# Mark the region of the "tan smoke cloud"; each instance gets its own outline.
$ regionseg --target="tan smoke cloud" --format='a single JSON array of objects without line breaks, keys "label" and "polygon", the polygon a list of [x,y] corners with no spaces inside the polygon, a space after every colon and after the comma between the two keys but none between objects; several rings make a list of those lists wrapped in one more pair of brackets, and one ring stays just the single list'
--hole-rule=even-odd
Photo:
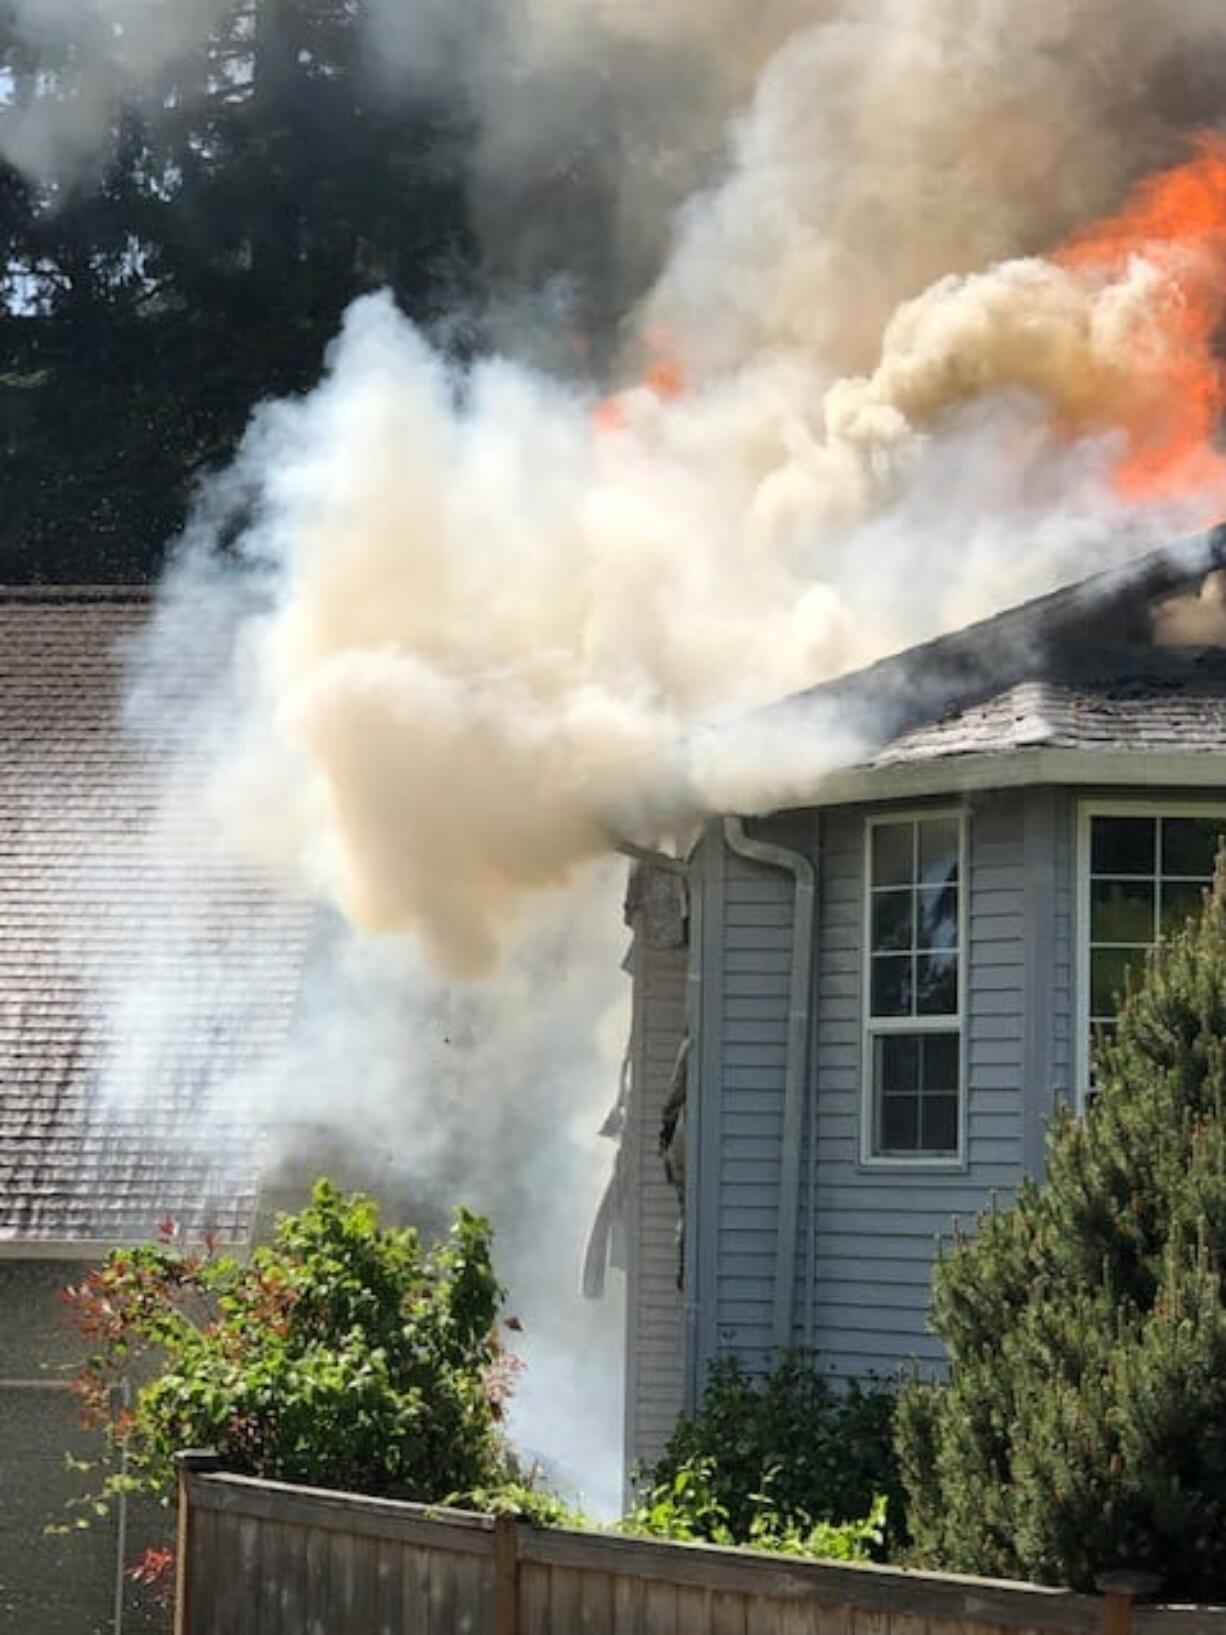
[{"label": "tan smoke cloud", "polygon": [[[1149,261],[1085,273],[1030,254],[1074,221],[1116,203],[1128,180],[1172,142],[1163,73],[1192,46],[1208,57],[1226,23],[1192,0],[1164,9],[1094,0],[1018,9],[995,0],[799,7],[780,12],[728,2],[720,14],[732,40],[805,21],[772,58],[738,131],[728,180],[681,216],[676,251],[643,317],[644,351],[668,365],[601,409],[581,391],[496,360],[457,380],[384,299],[359,303],[315,398],[266,413],[250,437],[237,480],[260,497],[246,552],[276,565],[271,610],[247,630],[241,730],[217,777],[219,808],[244,845],[299,866],[363,928],[413,928],[451,972],[487,969],[524,894],[557,884],[620,838],[652,839],[710,809],[758,810],[813,791],[822,770],[855,752],[827,723],[769,740],[743,725],[746,710],[1088,570],[1182,519],[1122,510],[1107,481],[1129,410],[1148,390],[1144,363],[1161,350]],[[719,51],[710,7],[658,7],[644,26]],[[561,24],[592,8],[553,4],[540,17]]]},{"label": "tan smoke cloud", "polygon": [[726,182],[682,216],[677,249],[652,301],[652,323],[669,330],[692,369],[728,368],[775,348],[799,348],[838,374],[871,369],[881,332],[896,306],[947,274],[969,273],[1006,258],[1044,248],[1108,206],[1137,175],[1177,156],[1183,131],[1223,117],[1226,13],[1202,0],[1155,7],[1144,0],[1040,0],[1023,7],[997,0],[838,0],[822,8],[818,25],[796,31],[765,68],[751,106],[735,130],[733,171]]}]

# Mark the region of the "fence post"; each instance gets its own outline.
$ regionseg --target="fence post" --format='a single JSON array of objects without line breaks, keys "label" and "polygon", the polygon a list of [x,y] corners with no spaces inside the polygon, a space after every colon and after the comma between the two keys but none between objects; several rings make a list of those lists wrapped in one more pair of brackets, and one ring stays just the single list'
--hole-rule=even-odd
[{"label": "fence post", "polygon": [[1136,1597],[1152,1596],[1160,1588],[1161,1580],[1157,1575],[1125,1569],[1105,1572],[1096,1576],[1095,1585],[1103,1597],[1103,1612],[1102,1635],[1132,1635],[1132,1610]]},{"label": "fence post", "polygon": [[500,1515],[495,1518],[494,1539],[495,1545],[494,1576],[494,1635],[519,1635],[519,1581],[518,1528],[515,1516]]},{"label": "fence post", "polygon": [[176,1453],[175,1460],[178,1474],[175,1563],[175,1589],[173,1635],[192,1635],[194,1607],[192,1603],[189,1579],[192,1524],[190,1480],[193,1475],[204,1474],[219,1467],[219,1457],[210,1451],[187,1450]]}]

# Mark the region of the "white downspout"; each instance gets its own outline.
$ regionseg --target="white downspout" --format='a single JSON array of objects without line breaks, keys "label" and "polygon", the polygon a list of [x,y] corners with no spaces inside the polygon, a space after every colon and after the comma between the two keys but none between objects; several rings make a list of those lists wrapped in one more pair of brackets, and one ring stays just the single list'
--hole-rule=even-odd
[{"label": "white downspout", "polygon": [[[785,1069],[782,1144],[779,1193],[772,1343],[779,1352],[793,1345],[799,1206],[810,1020],[816,887],[816,872],[812,860],[794,849],[748,837],[741,817],[724,818],[724,836],[731,851],[740,857],[787,871],[795,881],[790,991]],[[808,1201],[812,1215],[814,1199]]]}]

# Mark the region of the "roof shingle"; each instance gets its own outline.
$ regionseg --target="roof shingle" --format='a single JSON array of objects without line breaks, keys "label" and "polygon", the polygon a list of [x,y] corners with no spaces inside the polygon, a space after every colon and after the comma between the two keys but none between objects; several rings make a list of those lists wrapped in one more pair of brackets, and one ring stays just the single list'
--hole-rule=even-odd
[{"label": "roof shingle", "polygon": [[189,798],[166,814],[162,774],[169,743],[120,730],[124,653],[149,614],[144,595],[88,591],[0,594],[0,1238],[116,1241],[149,1234],[164,1215],[174,1216],[185,1230],[239,1242],[249,1234],[258,1175],[254,1126],[228,1088],[235,1075],[252,1076],[284,1037],[295,1004],[310,922],[309,909],[271,894],[263,880],[212,853]]}]

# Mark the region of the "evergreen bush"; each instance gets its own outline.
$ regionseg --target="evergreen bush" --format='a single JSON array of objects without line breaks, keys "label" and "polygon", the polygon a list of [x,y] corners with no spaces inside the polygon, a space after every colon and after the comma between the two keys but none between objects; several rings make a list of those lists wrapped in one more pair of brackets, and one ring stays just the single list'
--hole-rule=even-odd
[{"label": "evergreen bush", "polygon": [[1202,915],[1154,952],[1143,981],[1124,999],[1117,1030],[1096,1052],[1096,1098],[1083,1119],[1061,1111],[1049,1133],[1045,1180],[1023,1184],[1012,1207],[990,1211],[971,1240],[959,1238],[935,1274],[932,1321],[949,1350],[948,1384],[908,1384],[898,1403],[898,1443],[914,1552],[918,1564],[1092,1589],[1098,1573],[1125,1568],[1158,1573],[1170,1598],[1226,1599],[1226,1316],[1221,1283],[1226,1227],[1226,891],[1221,871]]}]

